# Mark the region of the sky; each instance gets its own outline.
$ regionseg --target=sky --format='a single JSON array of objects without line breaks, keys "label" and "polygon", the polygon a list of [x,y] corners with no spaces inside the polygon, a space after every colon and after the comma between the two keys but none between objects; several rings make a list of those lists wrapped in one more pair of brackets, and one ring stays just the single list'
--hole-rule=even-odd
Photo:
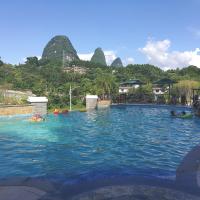
[{"label": "sky", "polygon": [[130,63],[137,64],[153,64],[165,70],[180,67],[180,68],[192,65],[200,66],[200,0],[101,0],[0,0],[0,53],[1,59],[5,62],[14,64],[23,63],[26,57],[33,56],[41,57],[43,49],[49,40],[56,35],[67,35],[77,51],[80,58],[86,60],[90,59],[94,51],[97,47],[101,47],[105,52],[107,63],[110,64],[112,60],[119,56],[125,65]]}]

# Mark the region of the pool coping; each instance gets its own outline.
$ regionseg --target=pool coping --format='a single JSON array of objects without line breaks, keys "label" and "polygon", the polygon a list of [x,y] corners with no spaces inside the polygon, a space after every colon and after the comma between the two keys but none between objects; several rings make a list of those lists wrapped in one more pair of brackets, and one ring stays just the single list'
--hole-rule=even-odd
[{"label": "pool coping", "polygon": [[[150,178],[138,176],[133,177],[122,177],[106,178],[90,181],[84,181],[74,184],[65,184],[62,182],[54,181],[42,178],[35,178],[27,177],[23,178],[21,177],[4,179],[0,180],[0,200],[1,198],[1,188],[3,187],[8,189],[6,190],[10,190],[14,187],[19,189],[19,191],[16,191],[16,195],[23,186],[25,189],[30,188],[27,190],[36,191],[40,196],[40,200],[44,199],[45,200],[59,200],[70,199],[74,198],[83,194],[90,194],[95,191],[103,188],[107,188],[112,187],[112,188],[119,187],[142,187],[151,188],[153,187],[158,189],[158,194],[160,190],[172,190],[176,193],[182,193],[186,194],[200,197],[200,192],[199,188],[184,187],[181,185],[177,184],[177,182],[173,180],[164,179],[156,178]],[[7,198],[12,194],[7,194]],[[4,200],[7,200],[5,197]]]},{"label": "pool coping", "polygon": [[110,105],[113,106],[149,106],[164,107],[171,107],[186,108],[192,108],[192,106],[184,105],[178,105],[164,104],[155,104],[147,103],[149,104],[135,103],[127,103],[117,104],[114,103]]}]

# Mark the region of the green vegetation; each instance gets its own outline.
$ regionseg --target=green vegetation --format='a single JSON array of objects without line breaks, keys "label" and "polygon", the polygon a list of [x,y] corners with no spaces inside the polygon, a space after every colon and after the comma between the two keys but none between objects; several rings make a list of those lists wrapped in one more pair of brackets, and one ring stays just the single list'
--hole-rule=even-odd
[{"label": "green vegetation", "polygon": [[188,102],[190,102],[190,101],[192,97],[192,89],[194,88],[198,88],[200,87],[200,83],[199,81],[187,80],[182,80],[180,81],[176,84],[174,86],[172,90],[172,95],[178,99],[180,99],[180,103],[184,104]]},{"label": "green vegetation", "polygon": [[126,98],[126,99],[128,103],[132,103],[132,102],[134,98],[134,102],[141,103],[153,103],[154,99],[154,96],[152,92],[152,84],[150,83],[145,85],[144,85],[140,87],[137,89],[133,88],[129,93]]},{"label": "green vegetation", "polygon": [[101,48],[97,48],[94,53],[94,54],[91,59],[91,62],[100,64],[106,66],[106,61],[104,53]]},{"label": "green vegetation", "polygon": [[1,61],[1,56],[0,59],[0,66],[2,66],[4,64],[2,60]]},{"label": "green vegetation", "polygon": [[199,68],[192,66],[187,68],[167,71],[164,71],[157,67],[150,65],[129,65],[126,67],[107,67],[89,62],[81,61],[73,61],[67,66],[71,67],[75,65],[87,69],[87,74],[82,74],[71,72],[68,73],[64,71],[62,64],[58,61],[49,61],[39,60],[35,57],[28,57],[26,63],[14,66],[5,63],[0,66],[0,85],[15,90],[31,90],[34,94],[42,96],[47,96],[49,100],[49,109],[56,107],[65,108],[69,106],[69,89],[71,84],[73,91],[72,104],[81,108],[85,102],[84,98],[86,94],[97,94],[103,98],[111,98],[116,99],[118,95],[118,87],[120,82],[132,79],[139,79],[147,84],[138,89],[130,92],[133,98],[139,101],[144,101],[148,98],[148,102],[152,102],[152,84],[153,82],[166,77],[180,82],[175,84],[172,93],[177,95],[175,96],[183,96],[183,91],[187,98],[191,96],[191,92],[188,94],[192,87],[199,87],[200,76],[197,76],[200,72]]}]

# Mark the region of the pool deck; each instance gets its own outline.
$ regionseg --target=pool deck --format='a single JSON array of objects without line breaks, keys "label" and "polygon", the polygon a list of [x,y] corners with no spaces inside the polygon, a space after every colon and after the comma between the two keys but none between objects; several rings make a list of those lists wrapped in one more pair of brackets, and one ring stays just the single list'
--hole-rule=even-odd
[{"label": "pool deck", "polygon": [[37,200],[41,199],[45,194],[46,196],[46,192],[33,187],[21,186],[1,186],[0,189],[0,199],[5,200],[12,200],[16,199],[23,200]]},{"label": "pool deck", "polygon": [[74,200],[88,200],[92,199],[97,200],[111,199],[122,200],[126,200],[130,199],[135,200],[160,200],[164,199],[169,200],[200,200],[200,194],[199,190],[187,190],[176,185],[175,181],[162,179],[150,179],[140,177],[130,178],[125,178],[119,177],[117,178],[113,178],[90,181],[74,184],[69,184],[52,182],[42,178],[17,178],[1,180],[0,183],[0,200],[65,200],[69,199]]}]

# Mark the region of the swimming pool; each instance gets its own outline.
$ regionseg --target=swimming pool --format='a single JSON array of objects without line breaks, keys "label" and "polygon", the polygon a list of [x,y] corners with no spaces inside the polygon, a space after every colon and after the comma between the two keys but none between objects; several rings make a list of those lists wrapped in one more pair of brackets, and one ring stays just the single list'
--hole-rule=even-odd
[{"label": "swimming pool", "polygon": [[72,112],[66,115],[55,116],[49,114],[46,121],[41,123],[32,123],[27,120],[28,116],[0,117],[0,178],[17,176],[46,177],[65,179],[70,182],[104,176],[119,176],[134,175],[174,177],[176,168],[186,154],[195,146],[200,143],[200,118],[186,119],[171,118],[170,113],[171,109],[179,111],[184,110],[184,108],[165,106],[138,106],[114,106],[108,109],[103,109],[85,113],[79,112]]}]

